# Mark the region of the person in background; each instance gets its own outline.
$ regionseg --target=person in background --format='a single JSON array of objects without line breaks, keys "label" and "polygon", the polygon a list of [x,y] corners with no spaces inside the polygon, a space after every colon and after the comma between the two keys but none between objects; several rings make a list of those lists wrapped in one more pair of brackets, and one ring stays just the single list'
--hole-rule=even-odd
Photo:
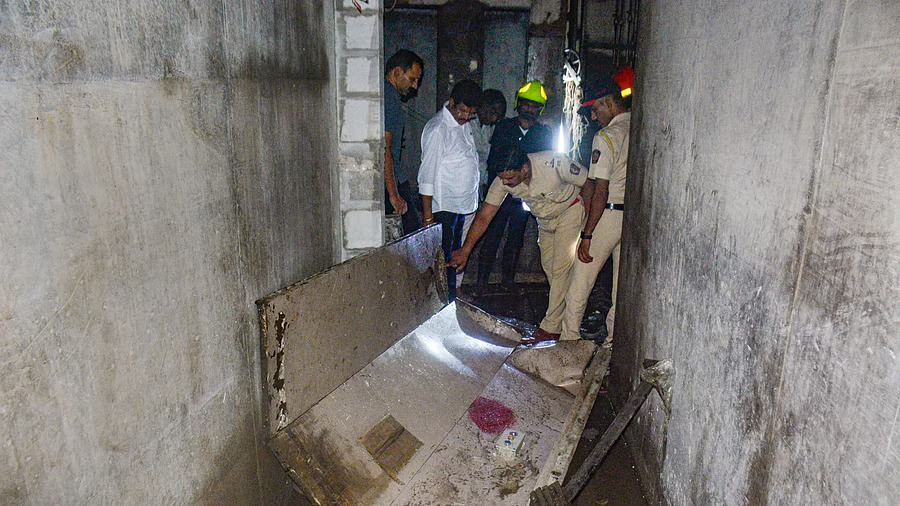
[{"label": "person in background", "polygon": [[[491,147],[490,143],[496,124],[501,118],[505,118],[507,103],[501,91],[494,89],[488,89],[483,91],[482,103],[477,112],[477,117],[471,121],[472,130],[479,159],[480,185],[479,200],[483,200],[487,190],[487,161]],[[466,215],[461,236],[465,237],[475,217],[475,213]],[[464,272],[457,272],[457,287],[462,285]]]},{"label": "person in background", "polygon": [[385,148],[384,171],[385,193],[385,213],[401,215],[404,234],[408,234],[420,228],[419,219],[413,204],[413,197],[407,173],[403,168],[402,147],[405,130],[405,116],[401,102],[407,97],[413,96],[418,88],[424,69],[424,61],[413,52],[405,49],[401,49],[389,58],[385,66],[384,101],[384,132]]},{"label": "person in background", "polygon": [[483,92],[482,104],[477,113],[477,117],[472,120],[472,127],[479,158],[479,168],[482,187],[481,198],[483,198],[491,181],[488,181],[487,161],[489,156],[492,138],[498,121],[505,118],[507,106],[505,96],[497,89],[488,89]]},{"label": "person in background", "polygon": [[[446,259],[450,257],[452,251],[460,247],[465,215],[473,213],[477,210],[479,184],[478,155],[470,123],[482,101],[482,90],[473,80],[463,80],[454,85],[448,102],[426,123],[421,137],[422,159],[418,176],[419,189],[423,202],[423,220],[426,225],[436,222],[442,225],[442,247]],[[448,299],[452,302],[456,297],[456,268],[447,268]]]},{"label": "person in background", "polygon": [[[491,185],[500,170],[499,160],[493,155],[497,147],[515,145],[527,153],[551,150],[553,142],[552,129],[537,122],[548,99],[541,81],[534,80],[524,84],[517,92],[515,108],[518,116],[498,121],[491,142],[491,153],[487,159],[488,184]],[[489,281],[491,271],[496,258],[501,240],[508,225],[507,239],[503,250],[501,266],[502,286],[511,291],[514,285],[516,268],[520,252],[524,242],[524,235],[529,213],[523,208],[521,199],[511,197],[505,199],[485,234],[479,257],[479,263],[476,293],[483,292]]]}]

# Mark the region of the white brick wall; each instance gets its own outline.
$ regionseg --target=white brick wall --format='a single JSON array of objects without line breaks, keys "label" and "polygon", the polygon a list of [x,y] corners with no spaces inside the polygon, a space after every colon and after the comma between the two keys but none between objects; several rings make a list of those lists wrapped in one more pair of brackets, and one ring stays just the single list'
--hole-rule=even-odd
[{"label": "white brick wall", "polygon": [[383,188],[383,162],[382,89],[383,61],[381,0],[370,0],[369,4],[361,3],[363,10],[359,14],[351,0],[341,0],[335,14],[337,38],[336,50],[336,69],[339,84],[336,99],[338,104],[339,146],[338,178],[340,186],[341,229],[337,232],[341,245],[341,255],[344,260],[384,244]]},{"label": "white brick wall", "polygon": [[380,100],[348,99],[341,104],[341,127],[340,142],[361,142],[372,141],[379,142],[382,136],[381,105]]},{"label": "white brick wall", "polygon": [[345,77],[345,88],[348,93],[353,93],[378,92],[380,86],[381,72],[381,67],[375,58],[367,57],[349,57],[347,60],[347,65]]},{"label": "white brick wall", "polygon": [[345,236],[344,246],[348,249],[357,249],[372,248],[380,246],[383,242],[383,227],[382,220],[383,212],[379,208],[378,210],[355,210],[347,211],[344,216]]}]

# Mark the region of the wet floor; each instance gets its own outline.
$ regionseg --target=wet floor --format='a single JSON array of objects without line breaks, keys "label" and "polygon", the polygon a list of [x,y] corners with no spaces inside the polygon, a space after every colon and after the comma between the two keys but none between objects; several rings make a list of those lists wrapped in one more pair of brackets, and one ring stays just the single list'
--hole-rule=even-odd
[{"label": "wet floor", "polygon": [[[572,504],[579,505],[597,505],[604,506],[635,505],[639,506],[648,504],[642,490],[629,448],[624,440],[620,439],[611,449],[602,463]],[[518,283],[509,290],[493,284],[468,301],[499,317],[513,318],[534,325],[539,323],[546,309],[548,293],[548,285],[540,283]],[[608,385],[604,384],[604,388],[598,396],[574,456],[567,476],[572,476],[591,451],[615,416]],[[610,304],[611,269],[608,264],[601,273],[594,291],[591,295],[586,313],[587,317],[582,329],[583,335],[590,335],[598,339],[605,339],[605,316]],[[298,495],[278,504],[313,504]],[[471,292],[472,285],[464,285],[461,292]]]},{"label": "wet floor", "polygon": [[[648,505],[644,495],[629,447],[624,439],[620,438],[610,450],[601,465],[572,504],[577,505],[623,506],[628,505]],[[609,399],[609,395],[604,391],[598,396],[567,475],[572,476],[602,436],[603,432],[613,420],[616,414]]]}]

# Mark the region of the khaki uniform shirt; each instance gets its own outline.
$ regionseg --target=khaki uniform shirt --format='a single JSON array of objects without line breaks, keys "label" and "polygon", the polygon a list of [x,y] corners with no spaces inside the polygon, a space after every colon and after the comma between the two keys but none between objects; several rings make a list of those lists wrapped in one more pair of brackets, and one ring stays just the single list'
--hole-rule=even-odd
[{"label": "khaki uniform shirt", "polygon": [[591,161],[588,177],[592,179],[605,179],[609,181],[609,192],[608,203],[615,204],[623,204],[624,202],[629,141],[630,119],[631,113],[627,112],[615,116],[606,127],[597,133],[593,139]]},{"label": "khaki uniform shirt", "polygon": [[530,183],[523,182],[513,187],[505,186],[499,177],[495,178],[488,191],[485,202],[499,207],[507,194],[520,198],[528,205],[532,213],[539,219],[550,219],[560,216],[578,197],[579,192],[587,177],[587,172],[581,165],[564,155],[549,151],[528,154],[531,165],[532,174]]}]

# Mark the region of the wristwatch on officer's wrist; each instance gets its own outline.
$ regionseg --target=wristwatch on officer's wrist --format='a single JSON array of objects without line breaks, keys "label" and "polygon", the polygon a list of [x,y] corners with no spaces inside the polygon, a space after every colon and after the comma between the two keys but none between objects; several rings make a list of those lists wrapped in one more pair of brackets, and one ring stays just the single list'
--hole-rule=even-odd
[{"label": "wristwatch on officer's wrist", "polygon": [[592,239],[592,234],[586,234],[583,230],[580,234],[580,238],[583,239],[589,240]]}]

